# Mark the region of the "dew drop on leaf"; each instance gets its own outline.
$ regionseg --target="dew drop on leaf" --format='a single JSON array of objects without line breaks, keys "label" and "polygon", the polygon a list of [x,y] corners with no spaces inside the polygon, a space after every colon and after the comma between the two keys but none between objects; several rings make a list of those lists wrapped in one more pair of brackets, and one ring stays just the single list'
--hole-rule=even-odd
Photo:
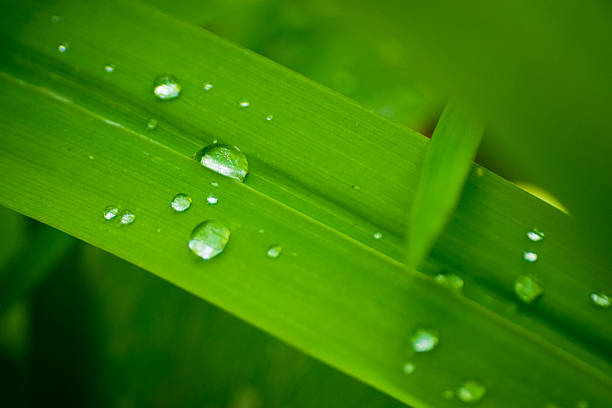
[{"label": "dew drop on leaf", "polygon": [[593,304],[601,308],[609,308],[611,303],[610,301],[610,297],[607,295],[603,293],[597,293],[593,292],[589,296]]},{"label": "dew drop on leaf", "polygon": [[220,186],[219,185],[219,183],[215,181],[211,181],[211,186],[216,187]]},{"label": "dew drop on leaf", "polygon": [[208,204],[213,205],[217,204],[218,202],[218,198],[212,194],[207,196],[207,200]]},{"label": "dew drop on leaf", "polygon": [[452,274],[439,274],[435,276],[434,280],[438,283],[451,289],[456,292],[460,293],[463,290],[464,282],[462,278],[456,275]]},{"label": "dew drop on leaf", "polygon": [[52,15],[54,16],[51,16],[51,22],[54,23],[58,23],[62,21],[62,18],[56,15]]},{"label": "dew drop on leaf", "polygon": [[470,381],[467,381],[457,388],[456,394],[458,399],[463,402],[470,403],[475,403],[481,400],[484,396],[486,392],[486,387],[480,383],[471,379]]},{"label": "dew drop on leaf", "polygon": [[169,75],[164,74],[158,77],[154,80],[153,87],[153,92],[156,97],[161,100],[169,100],[177,98],[180,95],[182,88],[176,77]]},{"label": "dew drop on leaf", "polygon": [[531,276],[524,275],[517,278],[514,285],[514,290],[517,296],[524,302],[529,304],[539,297],[543,294],[543,289],[540,283],[536,279]]},{"label": "dew drop on leaf", "polygon": [[157,120],[153,118],[147,122],[147,129],[149,130],[153,130],[157,128],[158,124],[158,120]]},{"label": "dew drop on leaf", "polygon": [[415,369],[415,365],[411,362],[406,362],[403,367],[403,372],[408,375],[412,374],[413,373]]},{"label": "dew drop on leaf", "polygon": [[438,333],[434,330],[421,328],[416,329],[411,338],[412,349],[416,352],[421,353],[430,351],[434,349],[437,345],[439,341]]},{"label": "dew drop on leaf", "polygon": [[545,236],[544,233],[539,230],[535,228],[527,232],[527,236],[530,241],[534,242],[538,242],[542,240]]},{"label": "dew drop on leaf", "polygon": [[382,233],[380,232],[376,232],[373,234],[373,238],[377,240],[381,239],[382,237]]},{"label": "dew drop on leaf", "polygon": [[238,103],[240,108],[248,108],[250,106],[250,102],[247,99],[243,98],[241,99],[240,99]]},{"label": "dew drop on leaf", "polygon": [[525,251],[523,254],[523,260],[529,263],[533,263],[537,261],[538,257],[536,253],[531,251]]},{"label": "dew drop on leaf", "polygon": [[188,244],[189,249],[200,258],[208,260],[223,252],[230,238],[230,233],[229,229],[219,222],[213,221],[204,221],[194,228],[191,234],[191,237]]},{"label": "dew drop on leaf", "polygon": [[273,115],[267,115],[265,119],[267,120],[265,121],[271,121],[275,118],[274,117]]},{"label": "dew drop on leaf", "polygon": [[115,65],[111,64],[107,64],[106,66],[105,64],[104,70],[109,73],[110,73],[114,72],[116,68]]},{"label": "dew drop on leaf", "polygon": [[282,251],[282,247],[279,245],[273,245],[269,247],[266,253],[266,255],[270,258],[275,259],[279,257],[281,255]]},{"label": "dew drop on leaf", "polygon": [[183,193],[178,193],[180,194],[176,194],[171,202],[171,206],[174,211],[179,212],[183,212],[189,209],[191,205],[192,201],[191,197]]},{"label": "dew drop on leaf", "polygon": [[206,91],[208,91],[212,89],[213,88],[213,84],[209,83],[204,83],[203,85],[203,89]]},{"label": "dew drop on leaf", "polygon": [[120,217],[120,223],[124,225],[128,225],[134,222],[135,218],[135,216],[130,210],[127,210],[123,211]]},{"label": "dew drop on leaf", "polygon": [[105,219],[108,220],[110,220],[114,218],[118,215],[119,211],[117,207],[113,206],[109,206],[107,207],[106,207],[103,214]]},{"label": "dew drop on leaf", "polygon": [[217,173],[242,182],[248,173],[248,162],[246,156],[235,146],[220,144],[212,144],[196,152],[195,159],[204,166]]},{"label": "dew drop on leaf", "polygon": [[69,44],[67,43],[62,43],[58,45],[58,50],[60,53],[64,53],[68,51],[69,47]]}]

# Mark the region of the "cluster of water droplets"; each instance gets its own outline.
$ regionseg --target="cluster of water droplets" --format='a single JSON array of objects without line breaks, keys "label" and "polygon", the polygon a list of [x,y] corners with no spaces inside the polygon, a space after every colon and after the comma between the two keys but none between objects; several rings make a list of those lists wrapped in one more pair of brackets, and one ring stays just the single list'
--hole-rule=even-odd
[{"label": "cluster of water droplets", "polygon": [[[514,290],[516,295],[524,303],[529,304],[539,298],[544,292],[541,282],[531,273],[520,275],[515,281]],[[545,235],[543,232],[536,228],[534,228],[526,233],[527,239],[532,243],[539,243],[544,239]],[[532,250],[525,250],[522,255],[523,261],[529,264],[535,263],[538,259],[538,256],[536,252]]]},{"label": "cluster of water droplets", "polygon": [[113,220],[118,219],[120,224],[125,225],[132,224],[135,220],[135,214],[131,211],[126,209],[120,212],[119,208],[115,206],[111,205],[105,208],[103,214],[105,220],[109,221]]}]

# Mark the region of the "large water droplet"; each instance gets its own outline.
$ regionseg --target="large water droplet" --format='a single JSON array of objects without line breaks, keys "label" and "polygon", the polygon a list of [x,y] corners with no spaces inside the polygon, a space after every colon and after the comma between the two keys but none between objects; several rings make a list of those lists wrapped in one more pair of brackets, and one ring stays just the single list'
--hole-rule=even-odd
[{"label": "large water droplet", "polygon": [[611,302],[609,296],[603,293],[591,293],[589,296],[593,304],[597,306],[602,308],[606,308],[610,307]]},{"label": "large water droplet", "polygon": [[158,99],[165,100],[175,99],[180,95],[182,87],[178,81],[174,76],[168,75],[163,75],[158,77],[154,80],[153,89],[154,94]]},{"label": "large water droplet", "polygon": [[459,400],[467,403],[475,403],[481,400],[484,396],[486,392],[486,387],[480,383],[471,379],[470,381],[467,381],[457,388],[456,396]]},{"label": "large water droplet", "polygon": [[528,239],[533,242],[538,242],[542,240],[545,236],[545,234],[536,228],[532,230],[528,231],[526,235],[527,235]]},{"label": "large water droplet", "polygon": [[461,292],[464,285],[463,279],[456,275],[452,274],[439,274],[435,276],[434,280],[438,283],[451,289],[459,293]]},{"label": "large water droplet", "polygon": [[282,247],[279,245],[273,245],[269,247],[266,253],[266,255],[270,258],[275,259],[279,257],[281,255],[282,251]]},{"label": "large water droplet", "polygon": [[408,375],[412,374],[413,373],[415,369],[415,365],[412,362],[408,362],[404,364],[403,368],[403,372]]},{"label": "large water droplet", "polygon": [[188,246],[190,250],[198,256],[207,260],[216,256],[222,252],[229,241],[230,233],[229,229],[219,222],[211,221],[204,221],[193,229]]},{"label": "large water droplet", "polygon": [[222,175],[238,180],[242,182],[248,173],[248,162],[246,156],[236,147],[231,145],[217,144],[211,144],[196,153],[195,159],[204,166]]},{"label": "large water droplet", "polygon": [[531,276],[523,275],[518,278],[515,282],[514,287],[515,292],[522,301],[526,303],[530,303],[542,295],[543,289],[539,282]]},{"label": "large water droplet", "polygon": [[431,351],[437,346],[439,339],[437,332],[434,330],[421,328],[417,328],[411,338],[412,348],[415,352],[419,352],[419,353]]},{"label": "large water droplet", "polygon": [[536,253],[531,251],[525,251],[523,254],[523,258],[526,262],[533,263],[537,261],[538,257]]},{"label": "large water droplet", "polygon": [[105,208],[104,213],[104,217],[106,220],[110,220],[114,218],[118,215],[119,211],[117,207],[113,206],[109,206]]},{"label": "large water droplet", "polygon": [[126,225],[133,223],[135,219],[135,215],[129,210],[125,210],[121,215],[120,219],[120,223]]},{"label": "large water droplet", "polygon": [[60,53],[64,53],[68,51],[69,47],[69,44],[67,43],[62,43],[58,45],[58,50]]},{"label": "large water droplet", "polygon": [[189,209],[192,203],[192,198],[187,195],[183,193],[178,193],[180,194],[176,194],[171,202],[171,207],[177,212],[183,212]]}]

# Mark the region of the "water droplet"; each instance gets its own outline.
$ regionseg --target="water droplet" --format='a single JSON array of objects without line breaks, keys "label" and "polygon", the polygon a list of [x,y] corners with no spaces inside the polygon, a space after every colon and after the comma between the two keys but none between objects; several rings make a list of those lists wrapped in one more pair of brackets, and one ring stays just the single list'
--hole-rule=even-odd
[{"label": "water droplet", "polygon": [[536,253],[531,251],[525,251],[523,254],[523,258],[526,262],[533,263],[537,261],[538,257]]},{"label": "water droplet", "polygon": [[373,234],[373,238],[377,240],[381,239],[382,237],[382,233],[380,232],[376,232]]},{"label": "water droplet", "polygon": [[189,209],[192,203],[192,198],[187,195],[183,193],[178,193],[180,194],[176,194],[171,202],[171,207],[177,212],[183,212]]},{"label": "water droplet", "polygon": [[265,117],[266,121],[272,121],[274,117],[273,115],[269,115]]},{"label": "water droplet", "polygon": [[516,294],[523,302],[528,303],[532,302],[543,294],[543,289],[539,282],[534,278],[527,275],[521,276],[515,281],[514,288]]},{"label": "water droplet", "polygon": [[208,195],[207,200],[207,201],[210,205],[214,205],[218,203],[218,198],[211,194],[212,195]]},{"label": "water droplet", "polygon": [[474,380],[471,380],[464,383],[460,386],[457,389],[456,395],[459,400],[468,403],[475,403],[481,400],[484,396],[486,392],[486,387]]},{"label": "water droplet", "polygon": [[224,249],[229,240],[230,234],[229,229],[222,224],[214,221],[205,221],[194,228],[188,245],[192,252],[202,258],[207,260],[212,258],[223,252]]},{"label": "water droplet", "polygon": [[532,230],[527,232],[527,236],[530,241],[534,242],[538,242],[542,240],[545,236],[545,234],[539,230],[535,228]]},{"label": "water droplet", "polygon": [[358,191],[362,188],[358,185],[352,185],[352,189],[356,191]]},{"label": "water droplet", "polygon": [[126,210],[122,212],[120,220],[120,223],[126,225],[133,223],[135,219],[135,215],[130,211],[128,210]]},{"label": "water droplet", "polygon": [[168,75],[161,75],[154,80],[153,89],[154,94],[158,99],[165,100],[175,99],[180,95],[182,87],[178,81],[174,76]]},{"label": "water droplet", "polygon": [[69,48],[69,44],[67,43],[62,43],[58,45],[58,51],[61,53],[65,53]]},{"label": "water droplet", "polygon": [[216,187],[220,186],[219,185],[219,183],[215,181],[211,181],[211,186]]},{"label": "water droplet", "polygon": [[266,254],[270,258],[276,259],[277,258],[281,255],[282,251],[282,247],[279,245],[273,245],[269,247]]},{"label": "water droplet", "polygon": [[248,162],[246,156],[235,146],[220,144],[213,144],[204,148],[195,154],[195,159],[203,165],[215,172],[242,182],[248,173]]},{"label": "water droplet", "polygon": [[412,374],[413,373],[415,369],[415,365],[413,363],[409,362],[408,362],[404,364],[403,368],[403,372],[408,375]]},{"label": "water droplet", "polygon": [[464,283],[463,279],[456,275],[452,274],[437,274],[434,279],[436,282],[453,290],[460,293],[463,289]]},{"label": "water droplet", "polygon": [[111,73],[115,71],[115,65],[111,64],[106,64],[104,68],[106,72]]},{"label": "water droplet", "polygon": [[52,15],[54,16],[51,16],[51,22],[54,23],[58,23],[62,21],[62,18],[56,15]]},{"label": "water droplet", "polygon": [[91,160],[95,160],[95,156],[91,155],[90,155],[87,157]]},{"label": "water droplet", "polygon": [[153,130],[157,128],[159,121],[153,118],[147,122],[147,129],[149,130]]},{"label": "water droplet", "polygon": [[260,229],[259,228],[258,233],[263,233],[266,231],[264,229]]},{"label": "water droplet", "polygon": [[433,350],[437,345],[439,340],[437,332],[433,330],[421,328],[417,328],[411,338],[412,348],[414,351],[419,353],[426,352]]},{"label": "water droplet", "polygon": [[585,400],[579,400],[576,404],[576,408],[589,408],[590,406],[589,402]]},{"label": "water droplet", "polygon": [[482,168],[478,167],[475,172],[478,177],[482,177],[484,174],[484,170]]},{"label": "water droplet", "polygon": [[116,217],[117,216],[119,211],[117,207],[111,206],[109,206],[105,208],[104,213],[104,217],[106,220],[110,220]]},{"label": "water droplet", "polygon": [[209,83],[204,83],[203,85],[203,89],[206,91],[208,91],[212,89],[213,88],[213,84]]},{"label": "water droplet", "polygon": [[608,295],[601,293],[591,293],[589,296],[593,304],[597,306],[602,308],[606,308],[610,307],[611,301],[610,303],[610,298]]},{"label": "water droplet", "polygon": [[247,99],[243,98],[244,99],[240,99],[238,103],[239,103],[239,107],[244,108],[248,108],[250,106],[250,102]]}]

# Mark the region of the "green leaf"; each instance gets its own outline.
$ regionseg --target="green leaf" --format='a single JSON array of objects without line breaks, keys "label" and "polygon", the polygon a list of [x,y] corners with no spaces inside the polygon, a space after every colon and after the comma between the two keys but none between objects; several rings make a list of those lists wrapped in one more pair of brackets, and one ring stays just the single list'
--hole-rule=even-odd
[{"label": "green leaf", "polygon": [[[0,203],[121,257],[229,311],[323,361],[413,406],[457,406],[442,394],[473,378],[488,387],[480,406],[537,406],[587,398],[595,406],[611,399],[609,347],[612,331],[607,310],[593,308],[587,297],[591,290],[610,284],[610,274],[572,247],[572,223],[567,217],[491,173],[471,174],[456,212],[435,245],[423,271],[430,275],[448,269],[465,279],[464,296],[459,296],[403,264],[407,213],[413,198],[427,142],[423,136],[371,113],[346,98],[194,26],[184,24],[139,3],[118,0],[88,5],[63,1],[31,7],[18,3],[4,13],[2,75],[0,172],[6,176],[0,187]],[[244,184],[218,176],[192,160],[194,153],[215,140],[239,146],[249,159],[250,172]],[[232,232],[226,250],[211,261],[198,260],[186,247],[192,229],[209,218],[225,224]],[[514,294],[514,280],[523,273],[537,274],[545,294],[532,305],[522,305]],[[165,73],[178,77],[184,92],[177,100],[159,102],[152,94],[153,79]],[[411,336],[418,327],[431,327],[439,333],[439,345],[430,353],[414,354],[410,348]],[[524,234],[535,226],[547,232],[538,263],[528,266],[520,256],[530,244]],[[136,217],[134,224],[122,225],[101,216],[108,204],[132,210]],[[169,206],[175,193],[187,193],[194,199],[191,209],[178,215]],[[273,244],[281,245],[284,253],[276,259],[267,258],[266,251]],[[402,368],[407,361],[414,361],[416,371],[407,378]],[[220,201],[210,207],[204,198],[213,192]],[[240,98],[249,98],[250,108],[239,109]],[[58,53],[57,45],[69,42],[68,52]],[[159,121],[157,129],[146,130],[151,118]],[[63,24],[51,23],[51,15],[61,15]],[[215,85],[208,93],[201,87],[206,81]],[[105,64],[117,65],[114,73],[104,71]]]},{"label": "green leaf", "polygon": [[472,161],[476,154],[484,129],[482,121],[469,112],[463,104],[453,101],[446,106],[435,129],[425,157],[422,171],[410,215],[408,238],[408,258],[411,266],[419,268],[429,253],[435,241],[455,209],[472,166]]}]

